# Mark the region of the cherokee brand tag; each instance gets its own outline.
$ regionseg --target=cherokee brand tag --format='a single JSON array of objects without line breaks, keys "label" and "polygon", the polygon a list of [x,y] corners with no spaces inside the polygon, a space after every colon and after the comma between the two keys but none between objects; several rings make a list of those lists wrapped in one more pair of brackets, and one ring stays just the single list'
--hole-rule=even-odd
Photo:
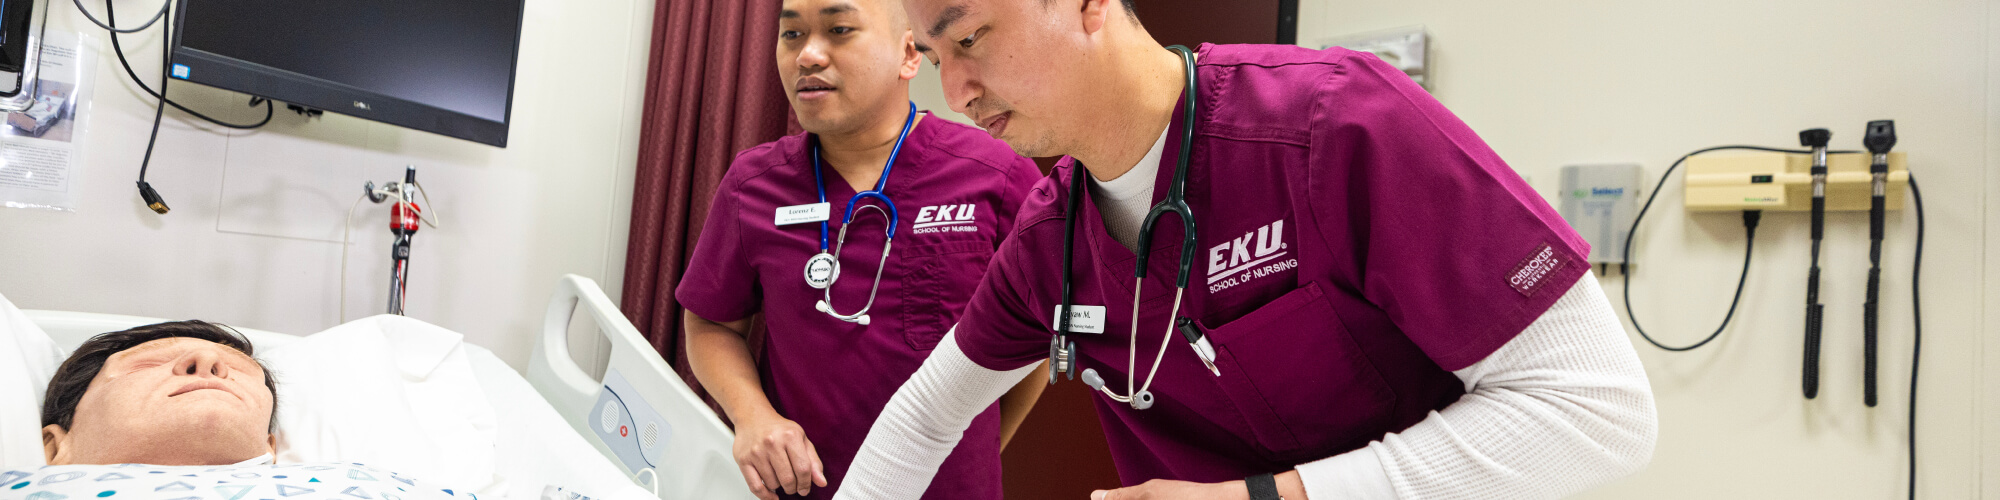
[{"label": "cherokee brand tag", "polygon": [[1544,243],[1519,263],[1506,275],[1508,285],[1524,296],[1533,296],[1552,274],[1563,267],[1566,262],[1549,244]]}]

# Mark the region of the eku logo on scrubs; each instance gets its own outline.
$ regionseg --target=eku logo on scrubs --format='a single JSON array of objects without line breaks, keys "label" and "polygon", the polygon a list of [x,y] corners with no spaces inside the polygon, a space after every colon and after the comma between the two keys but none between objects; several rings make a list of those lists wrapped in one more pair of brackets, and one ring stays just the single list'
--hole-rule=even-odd
[{"label": "eku logo on scrubs", "polygon": [[920,209],[912,227],[915,234],[924,234],[946,232],[972,232],[978,230],[975,218],[976,204],[955,204],[953,205],[925,206]]},{"label": "eku logo on scrubs", "polygon": [[1289,255],[1288,244],[1283,241],[1284,220],[1280,219],[1210,248],[1208,255],[1208,281],[1211,293],[1232,287],[1251,280],[1297,268],[1297,258],[1279,260]]}]

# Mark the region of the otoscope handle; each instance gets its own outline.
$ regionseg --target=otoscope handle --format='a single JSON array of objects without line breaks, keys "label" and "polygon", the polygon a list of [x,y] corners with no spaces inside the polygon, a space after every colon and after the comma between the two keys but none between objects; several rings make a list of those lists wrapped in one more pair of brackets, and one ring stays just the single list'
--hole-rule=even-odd
[{"label": "otoscope handle", "polygon": [[1871,198],[1871,209],[1870,216],[1871,224],[1870,231],[1871,239],[1879,241],[1884,238],[1885,214],[1885,198],[1879,196]]},{"label": "otoscope handle", "polygon": [[1819,277],[1819,268],[1815,265],[1809,275],[1809,294],[1806,312],[1806,320],[1802,385],[1804,397],[1808,399],[1816,398],[1819,384],[1820,352],[1822,333],[1823,305],[1818,303],[1816,299]]},{"label": "otoscope handle", "polygon": [[1823,197],[1815,197],[1811,199],[1810,230],[1810,237],[1815,241],[1823,239],[1824,233],[1824,211],[1825,201]]},{"label": "otoscope handle", "polygon": [[1880,281],[1880,270],[1878,266],[1870,269],[1867,291],[1868,299],[1864,304],[1864,403],[1869,407],[1876,406],[1878,399],[1877,383],[1878,311],[1878,296]]}]

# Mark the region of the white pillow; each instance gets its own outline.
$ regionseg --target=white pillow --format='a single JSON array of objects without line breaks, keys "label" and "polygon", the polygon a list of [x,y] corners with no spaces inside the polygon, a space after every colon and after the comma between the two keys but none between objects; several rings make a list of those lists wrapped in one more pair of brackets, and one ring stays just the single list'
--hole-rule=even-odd
[{"label": "white pillow", "polygon": [[278,463],[352,462],[363,463],[442,484],[458,485],[483,497],[504,498],[508,484],[495,474],[497,418],[468,360],[461,334],[402,316],[382,315],[354,321],[259,353],[276,378],[278,389]]},{"label": "white pillow", "polygon": [[4,297],[0,295],[0,469],[37,467],[45,464],[40,438],[40,411],[47,384],[64,358],[64,354],[44,332],[27,318],[25,314]]}]

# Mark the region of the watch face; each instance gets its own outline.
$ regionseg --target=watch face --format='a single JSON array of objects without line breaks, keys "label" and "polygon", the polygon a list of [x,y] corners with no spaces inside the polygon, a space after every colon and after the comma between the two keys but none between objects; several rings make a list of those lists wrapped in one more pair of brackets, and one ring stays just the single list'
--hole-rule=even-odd
[{"label": "watch face", "polygon": [[832,255],[823,252],[809,258],[804,270],[805,279],[808,285],[816,289],[826,289],[838,276],[838,264]]}]

